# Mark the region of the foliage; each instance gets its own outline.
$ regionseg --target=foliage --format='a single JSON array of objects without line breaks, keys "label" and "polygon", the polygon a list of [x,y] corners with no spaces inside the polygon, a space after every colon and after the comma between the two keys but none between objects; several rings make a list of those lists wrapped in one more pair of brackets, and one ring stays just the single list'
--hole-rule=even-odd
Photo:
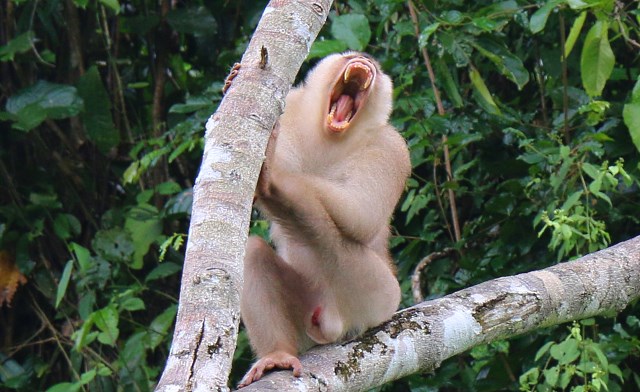
[{"label": "foliage", "polygon": [[[220,88],[230,66],[240,57],[266,2],[212,0],[184,2],[57,0],[44,2],[21,0],[0,8],[0,190],[0,248],[4,271],[13,271],[7,306],[0,308],[0,388],[19,391],[152,390],[167,357],[176,306],[184,240],[191,207],[191,188],[203,147],[203,124],[221,99]],[[350,49],[371,52],[395,81],[393,121],[410,144],[413,173],[397,212],[393,244],[406,305],[410,305],[410,274],[422,256],[451,246],[458,251],[451,258],[434,261],[422,281],[428,299],[486,280],[538,268],[597,250],[640,233],[638,186],[640,155],[639,2],[606,0],[478,1],[416,1],[418,33],[408,11],[408,0],[349,0],[335,3],[328,22],[311,49],[311,63],[328,54]],[[388,391],[601,390],[636,390],[640,388],[638,328],[637,304],[617,317],[585,321],[570,327],[549,328],[527,336],[483,346],[446,362],[432,375],[415,375],[381,388]],[[251,361],[245,335],[240,336],[233,377],[239,376]],[[423,47],[429,52],[438,91],[432,87],[422,56]],[[448,148],[453,175],[446,175],[444,146]],[[450,214],[449,190],[454,192],[458,213]],[[266,223],[257,219],[252,232],[266,233]],[[458,241],[453,233],[453,219],[459,222],[463,233]],[[439,95],[446,113],[437,113]]]},{"label": "foliage", "polygon": [[[583,337],[588,328],[595,325],[594,319],[587,319],[580,322],[574,322],[567,337],[560,343],[551,341],[542,346],[535,355],[535,361],[541,365],[533,367],[519,377],[521,391],[569,390],[574,392],[595,391],[621,391],[621,384],[626,378],[619,366],[623,360],[628,359],[629,353],[640,348],[638,340],[627,333],[621,323],[615,324],[612,334],[605,337],[599,342],[592,339]],[[636,330],[640,326],[638,318],[634,316],[629,316],[626,321],[626,327]],[[616,341],[615,345],[610,343]]]}]

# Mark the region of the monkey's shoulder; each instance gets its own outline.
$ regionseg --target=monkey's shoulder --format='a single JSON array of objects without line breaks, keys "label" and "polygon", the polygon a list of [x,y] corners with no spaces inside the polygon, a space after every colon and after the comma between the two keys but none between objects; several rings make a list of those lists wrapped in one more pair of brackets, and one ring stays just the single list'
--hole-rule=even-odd
[{"label": "monkey's shoulder", "polygon": [[[410,162],[409,150],[406,142],[402,135],[391,125],[387,125],[377,133],[374,139],[369,142],[363,152],[372,159],[383,163],[387,166],[395,166],[404,171],[409,171],[411,167]],[[389,165],[392,161],[395,165]]]}]

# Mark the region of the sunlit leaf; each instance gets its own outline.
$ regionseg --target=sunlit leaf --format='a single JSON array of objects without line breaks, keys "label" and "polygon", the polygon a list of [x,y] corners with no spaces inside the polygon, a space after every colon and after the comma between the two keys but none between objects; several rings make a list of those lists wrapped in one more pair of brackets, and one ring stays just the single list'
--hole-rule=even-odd
[{"label": "sunlit leaf", "polygon": [[73,260],[69,260],[66,264],[62,274],[58,285],[57,290],[55,305],[56,309],[59,306],[67,290],[73,268]]},{"label": "sunlit leaf", "polygon": [[601,95],[603,89],[613,70],[615,59],[608,37],[608,23],[605,21],[597,21],[592,27],[587,34],[582,52],[581,61],[581,74],[583,85],[587,93],[592,97]]},{"label": "sunlit leaf", "polygon": [[119,315],[114,305],[111,305],[94,312],[93,319],[97,328],[101,331],[98,335],[98,339],[101,343],[112,346],[114,346],[119,334],[118,324],[119,322]]},{"label": "sunlit leaf", "polygon": [[141,205],[132,209],[125,223],[125,227],[130,234],[133,241],[134,251],[132,259],[129,261],[131,268],[138,269],[142,268],[143,264],[143,258],[147,253],[150,246],[162,232],[162,223],[159,217],[159,213],[155,207],[150,205]]},{"label": "sunlit leaf", "polygon": [[563,0],[553,0],[546,3],[531,16],[529,24],[530,29],[533,34],[537,33],[543,30],[550,14],[555,8],[555,7],[563,2]]},{"label": "sunlit leaf", "polygon": [[640,152],[640,78],[638,78],[632,92],[631,98],[630,102],[624,105],[623,112],[623,116],[624,122],[628,129],[632,140],[638,152]]},{"label": "sunlit leaf", "polygon": [[440,24],[441,23],[437,22],[427,26],[427,27],[423,29],[419,37],[418,42],[421,48],[427,46],[428,44],[429,39],[433,33],[435,33],[440,25]]},{"label": "sunlit leaf", "polygon": [[348,48],[355,50],[363,50],[368,43],[371,37],[371,32],[368,19],[364,15],[358,14],[344,14],[335,17],[331,26],[331,33],[335,38],[344,42],[347,44]]},{"label": "sunlit leaf", "polygon": [[501,73],[517,85],[519,90],[523,88],[529,81],[529,72],[524,66],[520,58],[509,52],[507,48],[492,41],[487,39],[484,39],[473,42],[472,44],[479,52],[493,62]]},{"label": "sunlit leaf", "polygon": [[117,14],[119,13],[120,9],[120,5],[118,0],[99,0],[99,2],[106,6],[116,13]]},{"label": "sunlit leaf", "polygon": [[16,54],[28,52],[32,49],[33,42],[35,38],[35,35],[33,31],[29,30],[19,35],[12,39],[5,45],[0,47],[0,61],[13,61]]},{"label": "sunlit leaf", "polygon": [[585,21],[588,12],[582,11],[579,15],[575,20],[571,28],[566,40],[564,50],[564,57],[567,58],[571,52],[575,44],[575,43],[579,36]]},{"label": "sunlit leaf", "polygon": [[474,92],[478,102],[484,109],[493,114],[500,114],[500,110],[495,102],[484,81],[478,71],[474,68],[470,68],[469,73],[470,79],[474,88]]},{"label": "sunlit leaf", "polygon": [[316,40],[313,44],[308,55],[308,59],[317,58],[322,58],[327,56],[331,54],[343,52],[347,49],[347,45],[344,41],[338,40]]}]

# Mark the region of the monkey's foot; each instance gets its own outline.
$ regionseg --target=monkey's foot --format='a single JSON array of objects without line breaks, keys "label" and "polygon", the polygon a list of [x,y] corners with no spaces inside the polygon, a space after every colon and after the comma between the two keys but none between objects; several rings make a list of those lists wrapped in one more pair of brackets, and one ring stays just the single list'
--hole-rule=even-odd
[{"label": "monkey's foot", "polygon": [[274,369],[292,369],[294,377],[300,377],[302,373],[302,365],[297,357],[283,351],[276,351],[258,360],[240,382],[238,388],[244,387],[258,380],[263,376],[264,372]]}]

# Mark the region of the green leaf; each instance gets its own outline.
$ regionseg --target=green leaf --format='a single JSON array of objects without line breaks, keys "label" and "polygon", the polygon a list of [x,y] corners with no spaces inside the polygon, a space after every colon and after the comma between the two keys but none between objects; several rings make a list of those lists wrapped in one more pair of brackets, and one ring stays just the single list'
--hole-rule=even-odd
[{"label": "green leaf", "polygon": [[475,68],[471,67],[469,71],[470,79],[474,88],[474,95],[479,104],[488,112],[492,114],[501,114],[500,110],[495,102],[492,97],[484,81],[479,73]]},{"label": "green leaf", "polygon": [[130,184],[136,182],[139,178],[143,171],[141,167],[140,161],[133,161],[127,168],[123,174],[123,182],[126,184]]},{"label": "green leaf", "polygon": [[464,104],[463,100],[459,92],[459,87],[453,77],[446,63],[442,58],[438,58],[435,64],[436,68],[436,71],[443,81],[443,87],[447,95],[453,104],[457,108],[461,108]]},{"label": "green leaf", "polygon": [[609,367],[609,363],[607,358],[597,343],[592,343],[587,345],[587,348],[595,354],[602,369],[606,369]]},{"label": "green leaf", "polygon": [[465,15],[459,11],[457,10],[448,10],[443,12],[440,16],[441,19],[446,22],[450,24],[460,24],[463,22]]},{"label": "green leaf", "polygon": [[482,55],[483,55],[493,62],[498,68],[501,73],[517,85],[518,89],[520,90],[529,82],[529,73],[519,58],[510,52],[509,52],[507,48],[491,40],[486,39],[482,39],[471,43]]},{"label": "green leaf", "polygon": [[119,14],[120,9],[120,5],[118,0],[99,0],[99,2],[106,6],[116,13],[117,14]]},{"label": "green leaf", "polygon": [[33,31],[30,30],[17,36],[11,40],[5,45],[0,47],[0,61],[13,61],[16,54],[23,53],[30,51],[32,47],[35,36]]},{"label": "green leaf", "polygon": [[558,5],[564,1],[561,0],[553,0],[546,3],[531,16],[529,24],[530,29],[533,34],[537,33],[543,30],[550,14],[555,8]]},{"label": "green leaf", "polygon": [[620,381],[624,381],[624,377],[622,372],[620,368],[615,364],[609,364],[608,370],[610,374],[612,374],[618,377]]},{"label": "green leaf", "polygon": [[73,268],[73,260],[69,260],[66,264],[60,279],[57,289],[55,305],[55,308],[58,308],[67,290]]},{"label": "green leaf", "polygon": [[143,331],[135,333],[128,337],[123,347],[120,348],[119,353],[119,360],[125,363],[127,367],[135,366],[136,367],[141,366],[145,363],[146,353],[148,345],[148,338],[149,332]]},{"label": "green leaf", "polygon": [[565,60],[569,55],[573,48],[577,39],[579,36],[587,16],[587,12],[583,10],[575,20],[570,30],[570,32],[565,42],[564,53]]},{"label": "green leaf", "polygon": [[637,150],[640,152],[640,78],[638,78],[632,92],[631,101],[623,106],[623,116],[624,122],[628,129],[632,140]]},{"label": "green leaf", "polygon": [[70,214],[62,213],[64,214],[56,214],[53,223],[53,228],[55,233],[58,237],[62,239],[67,240],[73,236],[79,235],[81,231],[81,223],[74,215]]},{"label": "green leaf", "polygon": [[124,230],[120,228],[113,228],[111,229],[98,231],[94,237],[92,244],[94,251],[105,259],[112,262],[127,263],[127,264],[132,262],[132,257],[135,251],[134,245],[130,235]]},{"label": "green leaf", "polygon": [[119,315],[114,305],[110,305],[93,313],[93,320],[97,328],[101,331],[98,335],[98,341],[107,345],[114,346],[119,334],[118,324],[119,320]]},{"label": "green leaf", "polygon": [[583,171],[584,172],[590,177],[595,180],[596,179],[600,177],[600,169],[599,167],[587,162],[584,162],[581,167]]},{"label": "green leaf", "polygon": [[160,16],[155,14],[149,15],[120,16],[119,15],[118,20],[120,24],[120,28],[122,33],[129,33],[142,36],[147,34],[159,24],[161,20]]},{"label": "green leaf", "polygon": [[75,382],[77,383],[74,383],[65,382],[63,383],[56,384],[46,390],[46,392],[75,392],[80,390],[83,384]]},{"label": "green leaf", "polygon": [[365,15],[357,14],[345,14],[334,17],[331,26],[331,33],[335,38],[344,42],[349,49],[361,51],[366,47],[371,37],[371,32],[368,20]]},{"label": "green leaf", "polygon": [[73,3],[77,6],[83,9],[85,9],[88,4],[89,0],[73,0]]},{"label": "green leaf", "polygon": [[418,41],[420,48],[422,48],[428,45],[429,38],[430,38],[432,34],[436,32],[441,23],[437,22],[427,26],[420,34]]},{"label": "green leaf", "polygon": [[163,342],[169,330],[173,324],[177,311],[177,305],[172,305],[154,319],[151,324],[149,328],[149,334],[150,348],[154,348]]},{"label": "green leaf", "polygon": [[169,113],[182,113],[182,114],[195,112],[199,110],[206,109],[211,112],[215,111],[214,110],[214,106],[210,98],[203,96],[199,96],[195,97],[191,97],[187,98],[186,102],[182,104],[175,104],[169,109]]},{"label": "green leaf", "polygon": [[543,374],[545,378],[546,384],[551,387],[556,386],[560,372],[559,366],[555,366],[550,368],[543,371]]},{"label": "green leaf", "polygon": [[608,39],[608,23],[605,21],[597,21],[587,34],[583,48],[580,65],[581,69],[582,83],[588,95],[592,97],[601,95],[602,91],[612,72],[615,62],[615,58]]},{"label": "green leaf", "polygon": [[193,193],[191,189],[188,189],[174,196],[166,202],[165,213],[168,215],[173,215],[177,214],[184,215],[190,215],[192,209],[193,197]]},{"label": "green leaf", "polygon": [[174,9],[168,13],[167,18],[168,23],[177,31],[181,33],[185,33],[203,36],[212,36],[216,34],[217,30],[217,21],[206,7],[202,6],[196,6],[194,7]]},{"label": "green leaf", "polygon": [[536,353],[534,361],[536,362],[540,360],[547,352],[550,348],[552,346],[556,343],[554,342],[548,342],[540,348],[538,350]]},{"label": "green leaf", "polygon": [[316,40],[313,44],[308,55],[308,59],[318,58],[322,58],[327,56],[331,54],[343,52],[347,49],[347,45],[345,42],[337,40]]},{"label": "green leaf", "polygon": [[97,338],[98,332],[94,331],[91,331],[94,324],[94,319],[95,313],[91,313],[86,320],[82,325],[80,329],[76,331],[72,334],[72,339],[74,339],[74,349],[79,350],[91,343]]},{"label": "green leaf", "polygon": [[141,269],[143,265],[143,258],[147,253],[151,244],[159,237],[162,232],[162,223],[160,219],[158,210],[153,206],[146,204],[142,204],[132,209],[125,223],[125,227],[131,235],[134,245],[134,249],[133,259],[129,262],[132,269]]},{"label": "green leaf", "polygon": [[145,279],[145,282],[148,282],[170,276],[180,271],[182,268],[181,266],[175,263],[169,262],[163,262],[156,267],[149,273]]},{"label": "green leaf", "polygon": [[182,191],[182,189],[180,185],[173,181],[167,181],[157,185],[155,190],[161,195],[171,195],[176,194]]},{"label": "green leaf", "polygon": [[128,311],[134,311],[146,309],[145,308],[144,300],[143,302],[140,298],[134,297],[129,297],[124,300],[120,305],[122,309],[124,309]]},{"label": "green leaf", "polygon": [[88,249],[74,242],[70,244],[71,249],[75,256],[76,261],[77,260],[80,267],[80,271],[83,272],[88,270],[93,267],[93,264],[90,253]]},{"label": "green leaf", "polygon": [[119,134],[114,125],[111,113],[112,109],[110,96],[105,89],[100,75],[96,66],[92,66],[87,71],[80,79],[77,85],[78,93],[85,103],[85,109],[81,115],[89,139],[92,140],[101,152],[106,154],[112,148],[119,143]]},{"label": "green leaf", "polygon": [[86,372],[81,375],[79,383],[82,385],[84,385],[92,381],[95,377],[97,373],[97,370],[98,369],[94,368]]},{"label": "green leaf", "polygon": [[75,116],[83,109],[84,105],[82,98],[78,95],[75,87],[67,85],[55,84],[40,80],[33,85],[18,92],[7,100],[6,110],[18,118],[16,126],[21,130],[28,131],[34,128],[47,119],[62,119]]},{"label": "green leaf", "polygon": [[577,204],[580,198],[583,194],[583,190],[579,190],[570,195],[562,206],[561,209],[565,211],[568,211]]},{"label": "green leaf", "polygon": [[461,68],[469,65],[469,59],[472,52],[472,48],[469,44],[469,41],[464,34],[458,32],[441,30],[438,35],[438,38],[441,44],[442,49],[451,55],[455,62],[456,67]]},{"label": "green leaf", "polygon": [[565,365],[570,363],[576,360],[580,356],[580,352],[578,348],[578,342],[574,339],[568,339],[564,341],[551,347],[550,352],[551,356],[559,362],[559,365]]}]

